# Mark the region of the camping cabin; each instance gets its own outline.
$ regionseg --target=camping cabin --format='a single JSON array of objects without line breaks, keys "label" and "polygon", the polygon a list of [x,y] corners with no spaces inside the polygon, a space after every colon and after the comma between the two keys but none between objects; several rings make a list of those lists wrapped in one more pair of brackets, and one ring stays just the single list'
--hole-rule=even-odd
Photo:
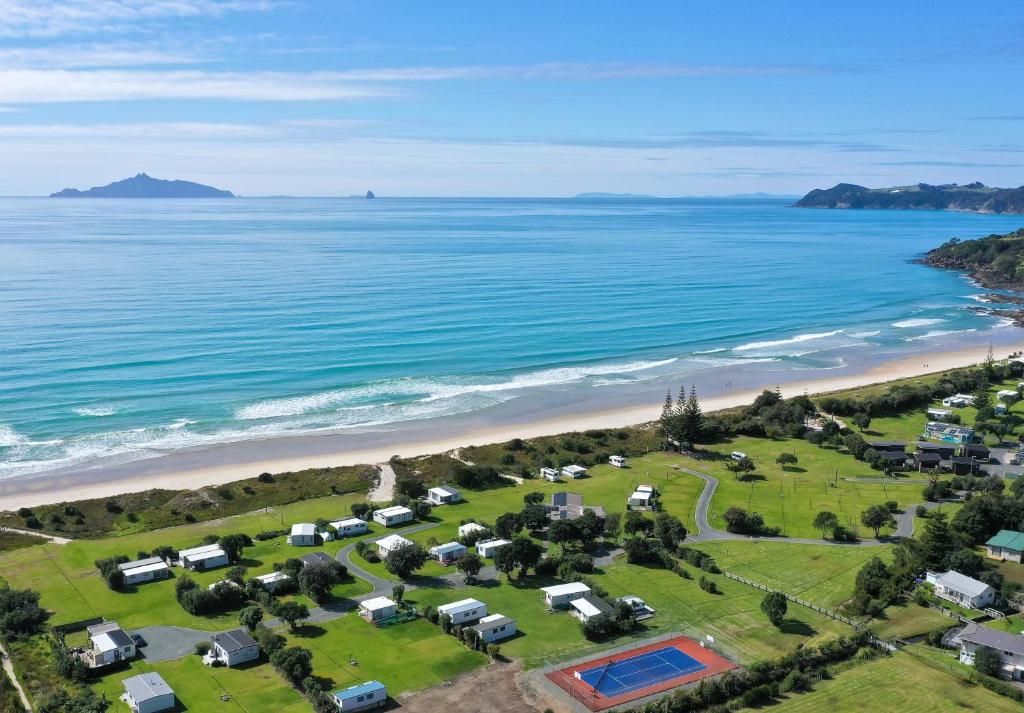
[{"label": "camping cabin", "polygon": [[487,604],[471,598],[468,598],[451,603],[438,606],[437,611],[440,616],[447,616],[451,617],[451,624],[460,625],[478,620],[487,615]]},{"label": "camping cabin", "polygon": [[542,588],[541,589],[545,596],[545,602],[549,609],[566,609],[571,601],[590,594],[592,590],[585,584],[581,582],[571,582]]},{"label": "camping cabin", "polygon": [[946,460],[956,453],[957,446],[953,444],[941,444],[919,441],[915,443],[916,452],[929,452],[937,454],[942,460]]},{"label": "camping cabin", "polygon": [[940,421],[947,421],[952,415],[952,411],[948,409],[935,408],[927,408],[926,413],[927,417],[931,420]]},{"label": "camping cabin", "polygon": [[[312,523],[299,523],[292,526],[290,535],[287,538],[287,543],[294,546],[314,546],[319,544],[318,539],[321,536],[317,529],[316,525]],[[322,539],[328,539],[324,535]]]},{"label": "camping cabin", "polygon": [[484,526],[474,522],[469,522],[459,526],[458,533],[459,538],[465,537],[473,533],[485,533],[489,530]]},{"label": "camping cabin", "polygon": [[123,680],[124,693],[120,698],[136,713],[156,713],[174,709],[176,704],[174,692],[159,674],[154,672],[147,672]]},{"label": "camping cabin", "polygon": [[650,486],[639,486],[636,491],[631,494],[627,499],[627,504],[629,509],[633,509],[650,510],[654,509],[654,500],[655,496],[653,490]]},{"label": "camping cabin", "polygon": [[133,658],[136,654],[136,646],[134,641],[120,626],[117,622],[103,622],[86,628],[90,646],[81,657],[90,668],[97,668]]},{"label": "camping cabin", "polygon": [[1011,530],[1001,530],[985,543],[986,553],[989,558],[1021,563],[1024,550],[1024,533]]},{"label": "camping cabin", "polygon": [[562,476],[572,479],[579,479],[587,476],[587,469],[579,465],[573,464],[562,467],[561,472]]},{"label": "camping cabin", "polygon": [[551,482],[557,482],[559,479],[559,475],[557,470],[549,467],[545,467],[541,468],[539,474],[541,479]]},{"label": "camping cabin", "polygon": [[387,699],[387,690],[384,684],[378,681],[374,680],[340,690],[334,692],[332,699],[336,708],[343,712],[368,710],[386,705]]},{"label": "camping cabin", "polygon": [[472,627],[482,642],[486,643],[490,643],[502,640],[513,636],[517,633],[516,620],[498,613],[481,618],[477,625]]},{"label": "camping cabin", "polygon": [[342,538],[356,536],[368,532],[368,523],[360,518],[353,517],[331,522],[330,525],[336,529],[336,538]]},{"label": "camping cabin", "polygon": [[510,544],[510,541],[499,538],[479,541],[476,544],[477,553],[482,557],[487,558],[493,558],[498,550]]},{"label": "camping cabin", "polygon": [[393,534],[382,538],[374,542],[377,546],[379,556],[383,559],[387,557],[390,553],[396,550],[413,545],[413,542],[397,534]]},{"label": "camping cabin", "polygon": [[397,612],[397,605],[394,601],[387,597],[382,596],[360,602],[359,607],[359,612],[362,617],[368,621],[373,622],[389,617],[394,616]]},{"label": "camping cabin", "polygon": [[429,555],[443,564],[450,564],[458,560],[464,554],[468,553],[468,548],[460,543],[455,541],[435,546],[429,549]]},{"label": "camping cabin", "polygon": [[570,601],[569,604],[570,613],[582,622],[585,623],[598,616],[610,616],[614,614],[614,609],[607,603],[604,600],[589,594]]},{"label": "camping cabin", "polygon": [[212,662],[218,662],[226,666],[231,667],[259,659],[260,655],[260,649],[258,644],[244,629],[239,628],[216,634],[211,638],[211,650],[207,655]]},{"label": "camping cabin", "polygon": [[961,408],[971,406],[974,400],[973,396],[968,394],[958,394],[960,393],[942,399],[942,404],[947,407],[956,408]]},{"label": "camping cabin", "polygon": [[991,606],[997,594],[992,587],[980,581],[954,571],[948,571],[943,573],[933,572],[926,572],[926,581],[934,586],[936,596],[968,608],[981,609]]},{"label": "camping cabin", "polygon": [[613,467],[622,468],[626,467],[627,463],[626,458],[622,456],[617,455],[613,455],[609,457],[609,464],[613,466]]},{"label": "camping cabin", "polygon": [[276,571],[271,573],[255,576],[253,579],[260,583],[268,592],[273,593],[290,583],[292,578],[286,573],[282,571]]},{"label": "camping cabin", "polygon": [[182,568],[198,571],[204,571],[230,564],[226,553],[217,543],[179,551],[179,561]]},{"label": "camping cabin", "polygon": [[126,584],[133,585],[167,578],[170,574],[170,569],[165,560],[159,557],[152,557],[119,564],[118,568],[124,575]]},{"label": "camping cabin", "polygon": [[414,520],[414,514],[412,510],[403,506],[394,506],[375,511],[373,514],[374,521],[386,527],[390,527]]},{"label": "camping cabin", "polygon": [[935,452],[918,450],[914,453],[913,457],[915,465],[919,471],[937,468],[941,462],[941,458],[939,454]]},{"label": "camping cabin", "polygon": [[462,497],[460,491],[454,488],[447,486],[437,486],[429,489],[427,493],[427,502],[433,505],[440,505],[456,503],[461,501]]}]

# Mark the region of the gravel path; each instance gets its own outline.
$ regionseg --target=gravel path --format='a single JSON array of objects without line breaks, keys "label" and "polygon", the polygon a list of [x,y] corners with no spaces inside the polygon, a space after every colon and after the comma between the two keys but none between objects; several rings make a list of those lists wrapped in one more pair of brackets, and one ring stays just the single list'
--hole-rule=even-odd
[{"label": "gravel path", "polygon": [[65,545],[73,541],[67,538],[48,534],[32,530],[7,527],[0,527],[0,531],[4,531],[32,536],[48,541],[54,544]]},{"label": "gravel path", "polygon": [[33,709],[27,696],[16,676],[13,664],[6,650],[0,642],[0,660],[2,660],[2,666],[4,671],[18,693],[23,708],[30,713]]},{"label": "gravel path", "polygon": [[389,463],[378,464],[379,479],[377,483],[367,496],[369,501],[374,502],[390,502],[394,497],[394,492],[396,481],[396,473]]}]

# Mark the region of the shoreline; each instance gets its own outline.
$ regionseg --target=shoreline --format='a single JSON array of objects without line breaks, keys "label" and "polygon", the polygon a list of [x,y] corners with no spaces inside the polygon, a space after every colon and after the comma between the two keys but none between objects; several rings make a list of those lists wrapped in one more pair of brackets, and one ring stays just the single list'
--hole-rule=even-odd
[{"label": "shoreline", "polygon": [[[146,475],[130,474],[120,478],[82,482],[87,470],[73,475],[43,476],[0,484],[0,511],[97,498],[153,489],[181,490],[212,486],[253,477],[262,472],[298,471],[310,468],[382,463],[395,454],[410,457],[446,452],[459,448],[505,441],[515,438],[532,438],[567,432],[601,428],[621,428],[657,420],[661,410],[660,402],[646,406],[633,406],[565,415],[518,424],[472,428],[455,435],[438,438],[390,442],[374,446],[277,458],[228,463],[224,462]],[[866,386],[974,365],[985,359],[987,345],[904,357],[881,363],[856,373],[764,384],[758,387],[702,398],[700,402],[705,413],[748,404],[764,389],[779,386],[784,396],[790,397],[804,393],[819,394]],[[1000,345],[1000,353],[1024,351],[1024,342],[1013,345]],[[217,448],[207,450],[211,460],[216,460]]]}]

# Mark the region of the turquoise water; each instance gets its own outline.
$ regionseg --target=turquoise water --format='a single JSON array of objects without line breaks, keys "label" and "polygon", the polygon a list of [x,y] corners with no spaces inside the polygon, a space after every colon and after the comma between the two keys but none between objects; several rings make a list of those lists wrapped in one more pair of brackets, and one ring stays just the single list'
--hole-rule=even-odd
[{"label": "turquoise water", "polygon": [[874,360],[948,346],[1013,339],[1017,328],[968,310],[980,290],[956,274],[913,265],[911,258],[953,236],[972,237],[1021,227],[1022,217],[943,213],[797,210],[778,200],[616,201],[404,199],[389,200],[259,199],[184,201],[0,199],[0,477],[7,478],[136,460],[185,448],[292,434],[391,428],[443,418],[474,417],[480,422],[587,406],[641,401],[680,381],[698,381],[707,392],[732,383],[865,365]]}]

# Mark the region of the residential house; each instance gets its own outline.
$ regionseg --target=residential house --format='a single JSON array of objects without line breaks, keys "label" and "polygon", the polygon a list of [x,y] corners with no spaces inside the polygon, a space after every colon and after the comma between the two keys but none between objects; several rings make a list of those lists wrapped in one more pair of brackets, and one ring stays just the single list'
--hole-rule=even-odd
[{"label": "residential house", "polygon": [[461,600],[438,606],[437,611],[440,616],[449,615],[451,619],[452,624],[460,625],[480,619],[487,615],[487,604],[471,598]]},{"label": "residential house", "polygon": [[472,627],[482,642],[490,643],[506,639],[517,634],[516,620],[501,614],[494,614],[483,617],[476,625]]},{"label": "residential house", "polygon": [[585,467],[575,464],[571,464],[561,468],[561,475],[568,478],[573,479],[583,478],[587,476],[587,470]]},{"label": "residential house", "polygon": [[490,531],[484,526],[474,522],[470,522],[460,525],[458,528],[458,535],[460,539],[474,533],[485,533]]},{"label": "residential house", "polygon": [[124,575],[126,584],[133,585],[151,581],[164,579],[170,576],[170,568],[165,560],[159,557],[151,557],[119,564],[118,568]]},{"label": "residential house", "polygon": [[203,571],[230,564],[226,554],[219,544],[215,543],[194,548],[179,551],[179,561],[182,568],[198,571]]},{"label": "residential house", "polygon": [[328,565],[334,563],[335,561],[331,556],[324,552],[314,552],[303,555],[299,558],[303,565],[303,567],[315,564],[326,564]]},{"label": "residential house", "polygon": [[429,554],[436,559],[442,564],[450,564],[458,560],[464,554],[468,551],[467,547],[458,542],[451,542],[435,546],[429,549]]},{"label": "residential house", "polygon": [[87,634],[91,647],[83,652],[82,659],[91,668],[97,668],[133,658],[136,654],[136,646],[134,641],[120,626],[117,622],[107,621],[87,627]]},{"label": "residential house", "polygon": [[387,557],[391,552],[401,548],[413,545],[413,542],[397,534],[393,534],[374,541],[378,548],[378,554],[382,559]]},{"label": "residential house", "polygon": [[567,608],[570,602],[591,593],[591,588],[582,582],[572,582],[568,583],[541,588],[544,593],[547,606],[551,609],[561,608],[563,609]]},{"label": "residential house", "polygon": [[510,541],[499,538],[493,538],[491,539],[478,541],[476,544],[477,553],[482,557],[487,558],[493,558],[496,552],[500,549],[510,544]]},{"label": "residential house", "polygon": [[368,532],[368,523],[360,518],[353,517],[331,522],[330,525],[336,529],[336,538],[341,538],[355,536]]},{"label": "residential house", "polygon": [[569,602],[570,613],[582,622],[585,623],[596,617],[603,615],[610,616],[614,614],[614,610],[608,603],[601,599],[590,594],[574,599]]},{"label": "residential house", "polygon": [[327,539],[326,535],[321,535],[314,523],[298,523],[292,525],[291,533],[287,538],[287,543],[296,546],[314,546]]},{"label": "residential house", "polygon": [[403,506],[394,506],[375,511],[373,514],[374,521],[386,527],[390,527],[414,520],[414,514],[412,510]]},{"label": "residential house", "polygon": [[626,467],[627,461],[625,457],[617,455],[611,455],[608,461],[613,467],[622,468]]},{"label": "residential house", "polygon": [[456,503],[462,500],[461,492],[454,488],[447,486],[437,486],[429,489],[427,493],[427,502],[433,505],[440,505]]},{"label": "residential house", "polygon": [[359,612],[362,617],[368,621],[373,622],[389,617],[394,616],[397,612],[397,603],[387,597],[382,596],[373,598],[360,602],[359,607]]},{"label": "residential house", "polygon": [[338,710],[344,712],[365,710],[385,706],[387,701],[387,690],[384,684],[378,681],[374,680],[334,692],[332,699]]},{"label": "residential house", "polygon": [[159,674],[154,672],[149,672],[130,677],[121,681],[125,691],[120,698],[136,713],[157,713],[162,711],[175,709],[175,693]]},{"label": "residential house", "polygon": [[215,634],[211,639],[212,646],[209,654],[210,658],[227,666],[231,667],[259,659],[260,655],[260,649],[258,644],[247,632],[240,628],[237,628],[226,632]]},{"label": "residential house", "polygon": [[985,543],[987,556],[994,559],[1006,560],[1021,563],[1024,550],[1024,533],[1011,530],[1001,530]]},{"label": "residential house", "polygon": [[1001,664],[1001,677],[1020,682],[1024,676],[1024,636],[1001,631],[972,622],[968,624],[952,638],[952,643],[960,645],[959,659],[962,663],[973,666],[978,649],[985,647],[995,650],[999,656]]},{"label": "residential house", "polygon": [[933,572],[926,572],[926,581],[934,585],[936,596],[968,608],[977,609],[983,609],[991,605],[995,599],[996,593],[992,587],[982,582],[954,571],[948,571],[943,573]]},{"label": "residential house", "polygon": [[282,571],[276,571],[270,573],[256,576],[253,578],[257,581],[269,592],[273,593],[292,581],[292,578],[286,573]]},{"label": "residential house", "polygon": [[559,479],[559,474],[557,470],[553,468],[545,467],[541,468],[539,474],[541,478],[550,482],[557,482]]}]

